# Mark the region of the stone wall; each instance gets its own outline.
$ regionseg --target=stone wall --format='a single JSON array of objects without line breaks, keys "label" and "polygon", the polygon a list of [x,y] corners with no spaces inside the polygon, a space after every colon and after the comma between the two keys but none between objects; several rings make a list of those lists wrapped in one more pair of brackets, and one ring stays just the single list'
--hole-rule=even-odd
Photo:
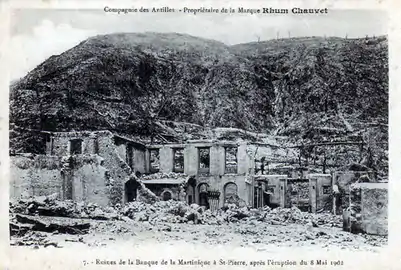
[{"label": "stone wall", "polygon": [[[224,188],[227,183],[236,183],[238,190],[238,196],[246,202],[250,201],[248,188],[246,186],[245,179],[249,169],[249,157],[247,153],[247,144],[238,144],[219,142],[220,143],[204,142],[195,142],[190,144],[174,145],[154,145],[149,147],[153,149],[155,148],[159,149],[160,161],[160,172],[167,173],[173,172],[174,150],[176,148],[184,148],[184,173],[187,175],[195,175],[197,180],[197,185],[195,188],[195,201],[199,203],[199,196],[198,187],[203,183],[208,184],[210,190],[217,190],[221,193],[219,201],[221,207],[224,203]],[[226,173],[225,168],[225,147],[237,147],[237,173]],[[209,173],[199,173],[199,157],[198,148],[201,147],[210,147],[209,157],[210,157]],[[149,155],[147,154],[147,160]]]},{"label": "stone wall", "polygon": [[281,195],[284,199],[283,207],[291,207],[296,206],[304,211],[308,211],[310,204],[310,182],[306,179],[300,179],[288,178],[290,179],[285,179],[285,183],[283,183],[282,195]]},{"label": "stone wall", "polygon": [[60,199],[62,195],[62,184],[60,170],[60,164],[61,160],[57,157],[51,157],[43,155],[27,155],[23,156],[12,156],[10,159],[10,178],[9,185],[11,198],[16,198],[34,196],[48,195],[56,193],[59,194]]},{"label": "stone wall", "polygon": [[342,214],[343,210],[347,209],[349,207],[350,195],[350,188],[351,184],[356,183],[361,176],[367,174],[369,175],[370,179],[375,180],[375,176],[374,176],[373,172],[359,171],[343,171],[339,172],[335,172],[333,175],[333,185],[337,185],[340,194],[339,194],[338,198],[339,202],[335,203],[337,204],[336,209],[336,214]]},{"label": "stone wall", "polygon": [[51,142],[48,142],[46,155],[63,156],[70,156],[70,150],[71,140],[82,140],[82,149],[81,154],[88,155],[98,154],[103,157],[108,156],[110,151],[116,151],[117,155],[128,164],[127,147],[131,144],[133,152],[132,159],[133,171],[138,171],[142,173],[146,173],[145,159],[146,161],[146,148],[145,146],[107,131],[98,131],[94,132],[68,132],[52,133]]},{"label": "stone wall", "polygon": [[[210,163],[209,172],[205,174],[212,176],[231,175],[244,175],[248,173],[250,164],[249,161],[249,157],[247,154],[247,144],[226,143],[222,142],[217,143],[207,142],[196,142],[189,144],[151,145],[150,149],[159,149],[160,159],[160,171],[164,173],[173,172],[174,150],[176,148],[184,148],[184,173],[188,175],[195,175],[199,174],[199,157],[198,148],[210,147]],[[237,173],[227,173],[225,170],[225,147],[238,147],[237,152]],[[146,154],[147,163],[149,162],[149,154]],[[146,164],[146,171],[149,172],[149,165]]]},{"label": "stone wall", "polygon": [[109,177],[108,184],[107,182],[110,204],[124,203],[124,185],[127,180],[128,182],[129,175],[133,172],[129,166],[126,161],[126,156],[120,156],[121,151],[120,149],[120,153],[114,144],[113,136],[104,136],[98,138],[98,142],[99,152],[104,160],[102,165],[109,169]]},{"label": "stone wall", "polygon": [[146,151],[141,149],[138,149],[134,148],[133,151],[133,171],[135,172],[137,171],[143,174],[144,173],[146,172]]},{"label": "stone wall", "polygon": [[108,181],[107,173],[107,169],[102,166],[102,158],[96,155],[89,155],[73,156],[61,158],[54,156],[36,155],[34,156],[19,156],[11,157],[10,180],[10,197],[15,198],[46,195],[57,194],[60,199],[71,199],[75,201],[87,201],[97,203],[100,205],[107,205],[109,201],[107,181]]},{"label": "stone wall", "polygon": [[350,186],[350,200],[348,212],[345,216],[344,227],[345,230],[355,233],[363,232],[364,233],[376,235],[388,235],[388,183],[357,183]]},{"label": "stone wall", "polygon": [[279,205],[282,207],[289,207],[296,206],[304,211],[320,212],[322,211],[331,212],[333,203],[332,198],[332,177],[328,174],[310,174],[307,179],[295,179],[293,178],[287,179],[285,174],[284,176],[277,176],[275,182],[279,182],[278,186],[279,194],[276,198],[279,200]]},{"label": "stone wall", "polygon": [[290,207],[295,206],[301,209],[301,210],[308,211],[310,203],[310,193],[309,189],[310,185],[308,180],[302,179],[288,179],[287,182],[286,203],[286,207]]},{"label": "stone wall", "polygon": [[[122,203],[125,201],[124,194],[124,185],[130,174],[137,171],[141,173],[146,173],[146,150],[145,146],[141,146],[137,143],[130,140],[114,134],[108,131],[99,131],[95,132],[77,132],[55,133],[53,139],[53,150],[52,152],[60,156],[69,156],[70,152],[70,141],[74,139],[78,139],[82,140],[82,155],[98,155],[103,159],[102,164],[108,171],[104,182],[105,190],[97,191],[98,194],[103,194],[105,200],[112,204]],[[128,156],[128,146],[132,147],[132,156]],[[95,199],[98,202],[100,200],[97,195]],[[95,184],[96,179],[92,180]]]},{"label": "stone wall", "polygon": [[110,136],[113,134],[108,131],[98,131],[96,132],[67,132],[53,133],[50,141],[47,145],[46,154],[48,155],[61,156],[65,156],[70,155],[70,141],[76,139],[82,140],[82,154],[96,154],[97,150],[98,150],[97,145],[97,138],[104,136]]},{"label": "stone wall", "polygon": [[312,207],[312,212],[318,211],[319,212],[321,211],[332,212],[333,208],[333,198],[332,177],[330,174],[309,174],[309,180],[316,186],[315,190],[312,189],[311,192],[316,192],[315,201],[311,201]]},{"label": "stone wall", "polygon": [[65,175],[70,176],[64,178],[64,181],[71,181],[73,189],[72,192],[74,201],[85,201],[95,203],[104,206],[108,205],[110,202],[108,171],[105,167],[102,166],[103,159],[96,155],[81,155],[71,157],[73,160],[72,168],[68,169],[64,168]]},{"label": "stone wall", "polygon": [[[18,197],[24,194],[28,196],[39,195],[49,195],[56,192],[61,199],[88,200],[102,205],[124,203],[124,185],[131,173],[137,171],[145,173],[145,158],[146,148],[129,140],[115,135],[107,131],[99,132],[77,132],[53,133],[47,143],[47,155],[13,157],[11,163],[11,197]],[[79,153],[71,155],[71,140],[80,140],[81,149]],[[128,144],[132,145],[132,163],[127,152]],[[129,166],[128,162],[132,164],[132,168]]]},{"label": "stone wall", "polygon": [[280,204],[280,180],[282,179],[286,179],[288,178],[287,175],[267,175],[263,177],[266,178],[267,182],[265,188],[265,190],[272,193],[272,194],[270,197],[270,202],[271,204],[279,206]]}]

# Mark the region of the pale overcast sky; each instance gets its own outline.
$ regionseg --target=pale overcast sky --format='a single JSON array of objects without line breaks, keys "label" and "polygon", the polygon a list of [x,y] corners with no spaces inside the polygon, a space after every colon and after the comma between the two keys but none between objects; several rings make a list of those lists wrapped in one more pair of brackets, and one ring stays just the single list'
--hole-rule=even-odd
[{"label": "pale overcast sky", "polygon": [[368,10],[329,10],[329,14],[313,15],[293,15],[289,14],[273,15],[249,15],[197,14],[199,15],[169,13],[147,14],[140,13],[122,14],[118,15],[106,13],[102,10],[67,10],[26,9],[22,10],[15,10],[12,17],[10,46],[13,57],[13,62],[10,66],[10,79],[13,80],[23,76],[29,71],[52,55],[59,54],[72,47],[88,37],[99,34],[118,32],[174,32],[185,33],[196,36],[218,40],[227,44],[235,44],[256,41],[258,36],[262,41],[275,38],[278,31],[282,37],[288,37],[289,31],[292,37],[301,36],[319,36],[360,37],[387,34],[387,17],[385,12]]}]

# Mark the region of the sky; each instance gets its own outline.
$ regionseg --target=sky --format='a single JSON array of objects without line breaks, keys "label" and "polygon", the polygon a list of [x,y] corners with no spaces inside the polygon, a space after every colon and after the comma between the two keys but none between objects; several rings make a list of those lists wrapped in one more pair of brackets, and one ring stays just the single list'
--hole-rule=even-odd
[{"label": "sky", "polygon": [[11,23],[11,35],[9,44],[13,60],[10,66],[10,79],[14,80],[24,76],[32,69],[52,55],[59,54],[71,48],[90,36],[120,32],[177,32],[217,40],[229,45],[256,41],[274,39],[278,34],[280,37],[315,36],[361,37],[387,34],[388,23],[386,13],[378,10],[329,10],[329,14],[311,15],[271,14],[266,15],[234,14],[227,15],[219,14],[197,14],[199,15],[170,13],[146,14],[141,13],[119,14],[104,13],[103,9],[93,10],[52,9],[22,9],[13,11]]}]

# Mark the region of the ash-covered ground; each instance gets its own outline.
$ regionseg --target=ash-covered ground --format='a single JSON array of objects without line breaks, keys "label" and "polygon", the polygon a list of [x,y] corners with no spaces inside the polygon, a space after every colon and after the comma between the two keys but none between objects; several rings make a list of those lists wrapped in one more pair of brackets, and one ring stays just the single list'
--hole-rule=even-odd
[{"label": "ash-covered ground", "polygon": [[60,201],[50,197],[39,197],[10,202],[10,225],[11,245],[32,248],[67,248],[79,245],[93,247],[113,245],[118,243],[136,246],[146,243],[159,243],[180,244],[227,245],[241,247],[252,247],[260,251],[277,247],[312,247],[327,250],[331,248],[368,251],[377,251],[383,246],[387,245],[387,237],[358,234],[352,234],[342,230],[342,217],[333,215],[329,213],[320,213],[314,214],[301,211],[297,208],[276,208],[250,209],[246,207],[239,208],[233,204],[227,205],[220,210],[214,213],[195,204],[189,206],[183,202],[171,201],[159,201],[152,204],[141,202],[133,202],[122,206],[110,207],[103,207],[90,203],[78,203],[70,201]]}]

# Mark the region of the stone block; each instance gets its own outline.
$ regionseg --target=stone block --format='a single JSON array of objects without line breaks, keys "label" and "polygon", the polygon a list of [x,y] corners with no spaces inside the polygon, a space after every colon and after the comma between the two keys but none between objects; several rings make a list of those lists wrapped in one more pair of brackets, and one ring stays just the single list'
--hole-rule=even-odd
[{"label": "stone block", "polygon": [[361,232],[374,235],[388,235],[388,183],[357,183],[350,186],[350,201],[348,227],[351,232],[356,233]]}]

